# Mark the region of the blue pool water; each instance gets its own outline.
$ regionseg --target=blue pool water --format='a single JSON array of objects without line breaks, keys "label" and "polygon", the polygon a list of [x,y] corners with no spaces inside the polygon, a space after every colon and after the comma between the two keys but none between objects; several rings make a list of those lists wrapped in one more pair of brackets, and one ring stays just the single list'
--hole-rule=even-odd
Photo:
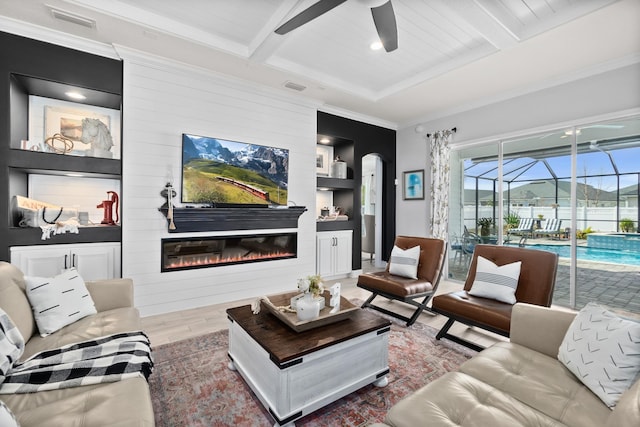
[{"label": "blue pool water", "polygon": [[[577,256],[578,260],[602,262],[629,265],[640,266],[640,252],[636,251],[631,251],[595,248],[577,246]],[[561,257],[566,258],[570,258],[570,246],[566,245],[527,245],[528,248],[544,250],[556,253]]]}]

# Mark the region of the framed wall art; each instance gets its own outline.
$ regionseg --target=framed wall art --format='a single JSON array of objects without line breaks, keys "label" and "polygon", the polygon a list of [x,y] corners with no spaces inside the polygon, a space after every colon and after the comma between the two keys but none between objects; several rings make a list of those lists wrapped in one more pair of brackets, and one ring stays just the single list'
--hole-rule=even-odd
[{"label": "framed wall art", "polygon": [[79,109],[54,106],[44,106],[44,140],[57,134],[61,135],[65,139],[72,142],[72,149],[64,154],[85,156],[90,155],[91,145],[82,143],[83,125],[83,119],[87,118],[99,120],[104,126],[108,134],[107,138],[110,138],[113,146],[113,139],[110,133],[111,129],[111,117],[106,114],[102,114],[95,111],[91,111],[90,106],[86,109]]},{"label": "framed wall art", "polygon": [[330,166],[332,159],[333,147],[329,146],[317,145],[316,148],[316,174],[320,176],[329,176],[330,172]]},{"label": "framed wall art", "polygon": [[82,119],[87,118],[94,118],[98,119],[106,125],[110,131],[110,117],[105,115],[86,110],[76,110],[60,107],[45,106],[45,134],[47,137],[57,133],[59,133],[73,141],[80,142],[82,134]]},{"label": "framed wall art", "polygon": [[424,200],[424,170],[414,170],[412,171],[407,171],[403,172],[403,200]]}]

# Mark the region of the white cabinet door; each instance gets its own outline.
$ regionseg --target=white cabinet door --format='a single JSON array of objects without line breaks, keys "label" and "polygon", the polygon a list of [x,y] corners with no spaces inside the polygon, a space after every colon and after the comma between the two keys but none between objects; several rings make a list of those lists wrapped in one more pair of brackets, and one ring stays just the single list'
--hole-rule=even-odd
[{"label": "white cabinet door", "polygon": [[316,268],[317,274],[323,277],[327,277],[333,275],[333,269],[334,243],[335,241],[332,233],[318,233],[317,240],[317,264]]},{"label": "white cabinet door", "polygon": [[340,230],[342,231],[321,232],[317,233],[317,259],[316,272],[324,278],[330,278],[338,276],[347,276],[352,270],[352,238],[353,232],[350,230]]},{"label": "white cabinet door", "polygon": [[113,278],[120,276],[119,268],[120,244],[91,244],[89,245],[78,245],[78,247],[73,249],[71,256],[72,260],[72,266],[76,267],[83,279],[87,281]]},{"label": "white cabinet door", "polygon": [[342,232],[336,234],[336,244],[334,247],[335,257],[334,274],[338,275],[349,274],[352,270],[352,231]]},{"label": "white cabinet door", "polygon": [[79,244],[11,247],[11,263],[17,266],[26,275],[44,277],[51,277],[61,273],[66,268],[76,267],[83,279],[89,281],[94,280],[115,278],[120,276],[120,243],[94,243],[90,244]]},{"label": "white cabinet door", "polygon": [[59,274],[66,268],[70,268],[70,254],[68,249],[60,249],[59,247],[41,246],[32,246],[28,247],[11,247],[11,263],[18,267],[26,276],[51,277]]}]

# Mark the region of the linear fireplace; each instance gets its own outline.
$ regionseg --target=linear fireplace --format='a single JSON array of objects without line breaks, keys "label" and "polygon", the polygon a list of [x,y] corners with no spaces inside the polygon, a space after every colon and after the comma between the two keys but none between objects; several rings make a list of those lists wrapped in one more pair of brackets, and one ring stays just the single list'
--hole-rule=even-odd
[{"label": "linear fireplace", "polygon": [[162,239],[162,259],[161,272],[200,268],[205,268],[233,264],[259,262],[297,257],[297,232],[280,233],[233,236],[225,236],[186,238],[176,238]]}]

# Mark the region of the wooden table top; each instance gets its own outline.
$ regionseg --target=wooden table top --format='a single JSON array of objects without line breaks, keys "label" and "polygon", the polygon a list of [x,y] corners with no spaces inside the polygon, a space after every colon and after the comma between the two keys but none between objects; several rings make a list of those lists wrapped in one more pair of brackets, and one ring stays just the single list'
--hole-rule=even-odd
[{"label": "wooden table top", "polygon": [[257,316],[252,313],[250,304],[238,307],[227,309],[228,318],[235,322],[269,353],[271,360],[280,365],[284,364],[305,355],[313,352],[383,328],[390,328],[391,322],[388,320],[364,310],[355,310],[349,318],[338,322],[301,332],[296,332],[272,314],[263,309]]}]

